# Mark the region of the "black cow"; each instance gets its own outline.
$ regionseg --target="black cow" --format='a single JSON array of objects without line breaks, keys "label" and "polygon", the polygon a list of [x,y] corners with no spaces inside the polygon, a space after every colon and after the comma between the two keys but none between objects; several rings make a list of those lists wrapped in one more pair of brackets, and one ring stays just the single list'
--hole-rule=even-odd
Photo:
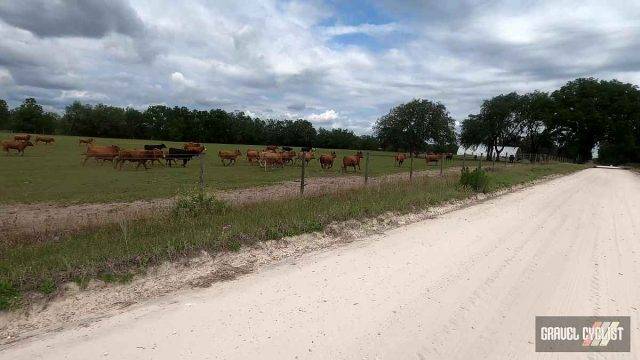
[{"label": "black cow", "polygon": [[161,150],[166,148],[166,145],[164,144],[152,144],[148,145],[144,145],[144,149],[147,150],[152,150],[157,149]]},{"label": "black cow", "polygon": [[186,167],[187,162],[189,162],[193,157],[199,155],[183,149],[169,148],[168,153],[165,157],[166,162],[171,168],[173,160],[177,163],[178,159],[182,161],[182,167]]},{"label": "black cow", "polygon": [[284,151],[290,151],[294,150],[292,148],[287,146],[283,146],[282,149]]},{"label": "black cow", "polygon": [[299,151],[304,152],[311,152],[313,148],[311,147],[301,147],[301,150]]}]

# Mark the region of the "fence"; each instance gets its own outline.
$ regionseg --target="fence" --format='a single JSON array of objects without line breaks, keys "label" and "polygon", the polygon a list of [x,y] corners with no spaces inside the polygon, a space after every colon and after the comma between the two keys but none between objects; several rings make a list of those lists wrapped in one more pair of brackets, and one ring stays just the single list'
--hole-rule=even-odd
[{"label": "fence", "polygon": [[[444,176],[445,172],[445,167],[448,169],[454,168],[459,169],[472,167],[479,168],[487,168],[486,162],[491,162],[491,168],[494,169],[501,162],[505,167],[512,163],[524,163],[535,164],[555,162],[564,163],[573,162],[566,158],[559,156],[547,154],[534,154],[524,153],[514,157],[501,156],[501,157],[494,156],[489,160],[485,160],[484,154],[472,156],[466,154],[450,156],[443,154],[421,154],[414,156],[414,154],[410,154],[401,159],[396,158],[396,154],[390,153],[382,154],[369,151],[361,152],[362,156],[357,164],[358,170],[362,170],[360,173],[363,179],[363,186],[369,185],[371,176],[370,169],[372,163],[374,163],[376,158],[395,163],[395,166],[405,166],[403,162],[408,162],[408,171],[403,171],[402,174],[408,172],[409,181],[413,181],[415,170],[415,161],[426,161],[427,166],[427,170],[434,170],[439,172],[439,176]],[[206,186],[205,172],[206,170],[205,162],[206,154],[202,153],[189,158],[198,158],[198,186],[200,191],[204,193]],[[300,196],[304,196],[305,192],[305,188],[308,184],[307,179],[307,171],[310,161],[300,160],[299,191]],[[133,159],[134,162],[138,160],[159,160],[156,158],[150,158],[146,159]],[[435,163],[432,169],[430,163]],[[180,158],[174,160],[182,160]]]}]

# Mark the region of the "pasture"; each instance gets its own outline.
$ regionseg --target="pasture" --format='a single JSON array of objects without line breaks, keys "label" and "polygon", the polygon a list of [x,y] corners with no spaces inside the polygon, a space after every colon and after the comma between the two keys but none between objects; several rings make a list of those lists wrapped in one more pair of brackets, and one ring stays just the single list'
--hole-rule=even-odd
[{"label": "pasture", "polygon": [[[59,204],[128,201],[169,197],[192,190],[197,187],[199,179],[199,161],[196,157],[185,167],[163,167],[156,164],[148,170],[135,169],[135,165],[126,164],[122,171],[115,170],[111,163],[99,164],[91,158],[83,168],[81,163],[84,146],[79,146],[77,136],[55,136],[55,144],[40,144],[26,149],[23,157],[13,151],[8,155],[0,153],[0,167],[3,171],[0,181],[0,204],[49,202]],[[299,163],[295,166],[287,165],[283,168],[265,170],[255,165],[250,165],[244,156],[248,148],[264,149],[263,145],[206,144],[207,154],[204,159],[205,167],[205,183],[208,190],[225,190],[267,185],[289,180],[299,180],[301,171]],[[372,151],[370,156],[369,175],[373,176],[410,171],[408,158],[402,167],[395,166],[392,152]],[[325,170],[321,168],[317,158],[311,161],[305,171],[307,177],[344,176],[341,172],[342,156],[355,154],[354,150],[320,149],[317,155],[335,150],[337,155],[333,168]],[[124,149],[142,148],[146,144],[164,143],[169,147],[181,148],[184,143],[157,140],[114,139],[96,138],[96,145],[118,145]],[[223,166],[218,156],[218,150],[240,150],[243,154],[235,166]],[[424,159],[414,159],[414,170],[439,169],[439,165],[433,162],[428,167]],[[445,161],[445,167],[460,166],[461,160]],[[0,140],[9,139],[13,134],[0,132]],[[364,176],[364,158],[361,164],[362,170],[356,174]],[[354,175],[351,170],[347,175]]]}]

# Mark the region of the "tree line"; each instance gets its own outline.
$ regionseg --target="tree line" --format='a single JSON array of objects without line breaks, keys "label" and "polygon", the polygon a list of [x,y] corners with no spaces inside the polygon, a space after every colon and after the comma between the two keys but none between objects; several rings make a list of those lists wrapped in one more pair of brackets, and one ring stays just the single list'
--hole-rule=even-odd
[{"label": "tree line", "polygon": [[608,81],[589,78],[579,78],[550,93],[537,91],[521,95],[514,92],[496,96],[483,102],[478,113],[469,115],[462,123],[460,134],[456,135],[455,122],[443,104],[422,99],[416,99],[397,106],[376,121],[373,135],[357,135],[346,129],[317,129],[307,120],[265,120],[248,116],[242,112],[228,112],[220,109],[202,110],[154,105],[143,111],[100,104],[92,105],[76,102],[66,107],[63,115],[44,111],[34,98],[30,98],[14,109],[9,109],[5,101],[0,99],[0,128],[32,133],[53,133],[83,136],[245,144],[271,144],[371,150],[455,152],[459,144],[465,147],[484,145],[488,150],[487,157],[499,156],[506,145],[519,147],[521,152],[557,155],[583,162],[592,159],[592,148],[599,147],[599,161],[615,164],[640,161],[640,91],[637,86],[615,80]]},{"label": "tree line", "polygon": [[28,98],[19,106],[10,110],[5,101],[0,99],[0,128],[16,132],[57,134],[93,137],[147,139],[158,139],[174,141],[266,145],[271,144],[333,148],[376,150],[379,146],[377,139],[369,135],[357,135],[351,130],[336,128],[332,129],[316,128],[307,120],[280,120],[253,118],[242,112],[229,112],[220,109],[206,110],[189,109],[185,107],[170,107],[162,105],[153,105],[142,111],[129,107],[125,108],[101,104],[93,105],[75,102],[66,107],[63,115],[44,111],[34,98]]},{"label": "tree line", "polygon": [[567,83],[559,89],[549,93],[538,91],[521,95],[516,93],[501,94],[483,102],[479,113],[470,115],[463,121],[459,141],[465,147],[481,145],[486,146],[488,159],[495,155],[499,156],[505,146],[518,146],[523,153],[538,153],[564,156],[579,162],[592,160],[592,149],[598,147],[598,160],[603,163],[612,164],[640,162],[640,91],[637,86],[615,80],[608,81],[591,78],[580,78]]}]

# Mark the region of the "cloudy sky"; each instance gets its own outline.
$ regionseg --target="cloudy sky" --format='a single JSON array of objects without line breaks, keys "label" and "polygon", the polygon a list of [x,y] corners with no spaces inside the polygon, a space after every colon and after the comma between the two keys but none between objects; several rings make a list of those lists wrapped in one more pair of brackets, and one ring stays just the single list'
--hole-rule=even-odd
[{"label": "cloudy sky", "polygon": [[367,133],[375,120],[396,104],[420,97],[443,102],[458,121],[477,111],[482,99],[510,91],[551,90],[576,77],[591,76],[640,84],[640,1],[533,1],[447,1],[433,0],[381,1],[171,0],[0,0],[0,95],[14,107],[26,97],[35,97],[48,108],[60,110],[74,100],[144,108],[150,104],[181,105],[205,109],[240,110],[266,118],[307,118],[319,127],[347,127],[359,133]]}]

